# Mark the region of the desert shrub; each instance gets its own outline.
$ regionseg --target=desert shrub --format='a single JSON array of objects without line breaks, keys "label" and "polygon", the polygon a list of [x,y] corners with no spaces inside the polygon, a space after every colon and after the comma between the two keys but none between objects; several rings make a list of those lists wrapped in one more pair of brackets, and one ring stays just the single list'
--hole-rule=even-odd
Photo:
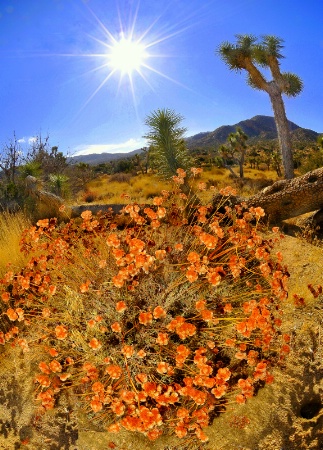
[{"label": "desert shrub", "polygon": [[95,192],[91,191],[85,191],[82,196],[82,200],[87,203],[90,203],[96,200],[97,198],[97,194]]},{"label": "desert shrub", "polygon": [[[280,305],[286,297],[286,280],[288,275],[278,259],[271,256],[273,241],[262,238],[260,220],[264,210],[260,208],[228,207],[215,211],[208,205],[188,206],[193,204],[180,189],[185,173],[179,170],[173,188],[154,198],[152,206],[140,208],[136,203],[125,206],[122,216],[127,218],[127,226],[119,229],[111,216],[93,216],[90,211],[82,212],[82,222],[72,220],[58,227],[55,219],[39,221],[22,236],[22,249],[31,259],[22,271],[9,270],[1,281],[0,293],[3,321],[0,342],[20,346],[26,352],[36,346],[35,396],[44,411],[54,408],[61,392],[67,389],[77,395],[77,403],[93,421],[114,433],[122,429],[143,433],[152,441],[163,433],[174,433],[180,438],[195,436],[202,441],[206,441],[205,428],[229,405],[244,403],[266,384],[272,382],[271,368],[280,361],[289,350],[289,336],[281,334],[282,313]],[[231,187],[221,191],[225,200],[232,192]]]},{"label": "desert shrub", "polygon": [[127,183],[131,180],[132,176],[130,173],[126,173],[120,172],[121,173],[116,173],[110,176],[109,181],[112,182]]}]

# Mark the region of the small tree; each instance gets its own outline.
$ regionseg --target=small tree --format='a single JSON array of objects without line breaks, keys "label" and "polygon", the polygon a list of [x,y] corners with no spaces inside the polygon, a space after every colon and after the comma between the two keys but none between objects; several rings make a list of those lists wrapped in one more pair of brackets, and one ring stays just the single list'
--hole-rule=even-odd
[{"label": "small tree", "polygon": [[233,171],[230,165],[230,162],[239,164],[239,172],[240,178],[244,178],[244,172],[243,167],[245,159],[247,148],[246,142],[248,137],[239,126],[235,132],[230,133],[227,139],[227,143],[220,146],[219,151],[223,159],[224,168],[225,166],[235,178],[237,175]]},{"label": "small tree", "polygon": [[20,145],[16,137],[15,132],[12,139],[7,143],[3,147],[0,151],[0,169],[2,172],[5,179],[6,183],[15,185],[17,170],[22,160],[23,153]]},{"label": "small tree", "polygon": [[[217,52],[226,64],[231,70],[238,71],[245,70],[248,74],[248,83],[252,88],[262,90],[268,93],[270,98],[274,114],[282,157],[284,169],[284,174],[286,179],[290,179],[294,177],[294,169],[289,128],[284,105],[282,94],[293,97],[299,94],[302,90],[303,84],[300,78],[294,74],[280,71],[280,59],[284,58],[281,52],[283,45],[283,40],[275,36],[264,35],[259,43],[257,38],[251,35],[236,35],[237,40],[236,44],[225,42],[220,45]],[[268,81],[258,67],[263,68],[268,68],[272,75],[273,79]]]},{"label": "small tree", "polygon": [[238,127],[235,133],[230,133],[230,134],[227,139],[228,143],[233,150],[233,154],[236,161],[238,162],[239,166],[239,172],[240,178],[244,178],[244,171],[243,167],[247,148],[246,142],[248,138],[248,137],[243,131],[240,127]]},{"label": "small tree", "polygon": [[183,119],[183,117],[172,110],[168,109],[159,109],[148,115],[146,119],[145,124],[151,129],[145,136],[151,148],[151,154],[154,166],[160,175],[166,178],[176,175],[176,170],[180,168],[186,170],[191,167],[191,159],[187,151],[184,141],[185,128],[179,126]]}]

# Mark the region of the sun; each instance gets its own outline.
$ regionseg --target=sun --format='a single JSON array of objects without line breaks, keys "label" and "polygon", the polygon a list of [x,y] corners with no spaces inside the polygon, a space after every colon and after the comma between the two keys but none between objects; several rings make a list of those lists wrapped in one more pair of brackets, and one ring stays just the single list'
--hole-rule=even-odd
[{"label": "sun", "polygon": [[108,58],[108,63],[113,71],[119,71],[123,74],[128,74],[130,77],[135,70],[140,73],[140,69],[144,66],[145,61],[149,56],[144,45],[138,41],[133,40],[129,38],[122,37],[119,41],[117,41],[112,45],[110,50],[107,56]]},{"label": "sun", "polygon": [[112,33],[108,28],[88,6],[88,11],[97,24],[95,35],[89,34],[88,37],[96,43],[94,48],[97,50],[92,53],[60,54],[62,56],[72,56],[93,58],[95,66],[84,74],[99,72],[102,74],[102,80],[87,99],[79,111],[79,114],[107,84],[112,78],[119,79],[116,94],[122,89],[124,93],[126,88],[126,92],[130,92],[132,96],[134,107],[137,108],[136,83],[140,83],[141,88],[145,85],[139,81],[142,80],[151,90],[155,91],[154,85],[150,81],[152,74],[161,77],[186,89],[187,87],[164,73],[159,67],[163,58],[169,58],[171,55],[164,51],[161,53],[160,47],[167,41],[184,32],[190,26],[186,26],[186,18],[176,25],[169,27],[163,27],[155,28],[161,16],[154,19],[150,25],[143,29],[140,33],[136,32],[136,24],[139,7],[139,2],[133,17],[130,14],[127,27],[119,14],[119,29],[118,33]]}]

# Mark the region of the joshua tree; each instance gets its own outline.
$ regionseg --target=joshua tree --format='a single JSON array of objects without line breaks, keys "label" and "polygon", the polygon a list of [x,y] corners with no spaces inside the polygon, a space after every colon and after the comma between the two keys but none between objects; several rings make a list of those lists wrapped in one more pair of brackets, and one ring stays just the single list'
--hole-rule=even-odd
[{"label": "joshua tree", "polygon": [[233,149],[235,158],[239,165],[239,172],[240,178],[244,178],[244,171],[243,167],[247,148],[246,142],[248,138],[248,137],[243,131],[240,127],[238,127],[235,133],[230,133],[227,139],[229,146]]},{"label": "joshua tree", "polygon": [[153,163],[159,174],[166,178],[176,174],[177,168],[188,169],[190,166],[190,158],[187,152],[184,141],[184,134],[187,130],[179,126],[183,119],[183,117],[172,110],[168,109],[158,109],[147,116],[145,124],[151,129],[145,137],[151,147],[151,155],[153,159]]},{"label": "joshua tree", "polygon": [[[237,42],[234,44],[227,42],[222,43],[216,51],[231,70],[238,71],[244,70],[248,72],[248,84],[253,88],[267,92],[270,98],[274,114],[283,163],[285,179],[291,179],[294,175],[294,170],[289,129],[282,94],[292,97],[296,96],[301,92],[303,85],[302,81],[297,75],[287,72],[280,72],[280,60],[284,57],[281,53],[283,46],[283,40],[275,36],[266,35],[262,37],[261,41],[257,43],[257,38],[251,35],[236,35]],[[269,69],[273,78],[272,80],[268,81],[258,67]]]}]

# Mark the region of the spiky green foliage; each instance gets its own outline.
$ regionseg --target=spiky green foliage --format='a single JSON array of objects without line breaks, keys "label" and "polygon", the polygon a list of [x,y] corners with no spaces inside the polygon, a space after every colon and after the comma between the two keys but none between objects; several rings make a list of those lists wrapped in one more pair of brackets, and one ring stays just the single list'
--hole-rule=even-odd
[{"label": "spiky green foliage", "polygon": [[245,70],[248,72],[247,82],[253,89],[267,90],[265,85],[269,82],[257,67],[269,68],[274,79],[279,85],[282,92],[288,96],[294,97],[302,91],[303,87],[302,81],[297,75],[287,72],[284,73],[280,72],[280,60],[284,58],[281,51],[284,47],[284,43],[283,39],[270,35],[264,35],[259,42],[253,35],[243,35],[237,34],[235,45],[228,42],[221,43],[216,52],[226,64],[230,70],[238,71]]},{"label": "spiky green foliage", "polygon": [[147,116],[145,123],[150,129],[148,133],[144,136],[151,147],[151,154],[153,162],[153,166],[157,169],[159,174],[165,178],[168,178],[176,174],[176,170],[180,168],[187,170],[192,166],[191,160],[186,149],[184,141],[184,135],[187,129],[179,126],[184,117],[172,110],[168,109],[158,109]]}]

